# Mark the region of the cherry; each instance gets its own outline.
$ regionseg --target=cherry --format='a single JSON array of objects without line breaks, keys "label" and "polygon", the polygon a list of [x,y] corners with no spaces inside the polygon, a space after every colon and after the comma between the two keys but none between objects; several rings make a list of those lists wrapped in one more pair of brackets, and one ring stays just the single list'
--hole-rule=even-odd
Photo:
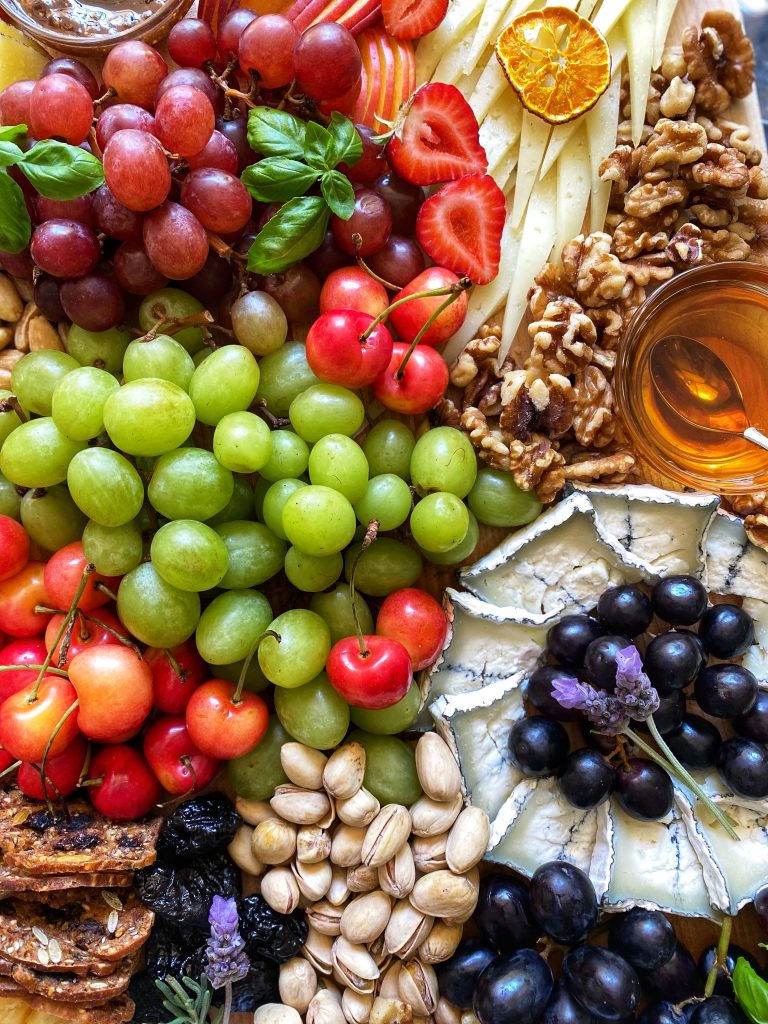
[{"label": "cherry", "polygon": [[123,745],[106,746],[93,756],[87,778],[101,781],[90,788],[91,802],[98,813],[117,820],[131,820],[140,818],[149,813],[161,797],[161,787],[142,754],[134,748]]},{"label": "cherry", "polygon": [[89,738],[105,742],[122,742],[135,734],[147,717],[153,705],[153,683],[151,668],[132,648],[116,644],[88,647],[73,658],[69,666],[69,675],[80,702],[77,722],[80,729]]},{"label": "cherry", "polygon": [[219,768],[219,761],[201,752],[190,740],[184,715],[158,718],[146,732],[143,743],[144,755],[163,788],[174,795],[184,795],[203,788],[211,782]]},{"label": "cherry", "polygon": [[193,640],[188,640],[170,650],[155,648],[147,648],[144,652],[144,658],[152,672],[154,692],[154,703],[157,709],[167,714],[178,714],[183,713],[193,692],[208,676],[207,668],[199,654]]},{"label": "cherry", "polygon": [[[434,315],[444,302],[440,296],[434,295],[414,299],[392,310],[389,321],[398,337],[408,343],[412,342],[429,318]],[[468,300],[466,292],[462,291],[455,300],[436,317],[420,339],[423,344],[438,345],[446,341],[460,329],[466,317]],[[403,297],[427,290],[436,290],[459,285],[460,279],[451,271],[437,265],[425,270],[408,283],[395,297],[393,304]]]},{"label": "cherry", "polygon": [[88,741],[81,735],[77,735],[60,755],[46,758],[45,773],[45,793],[43,786],[42,772],[39,765],[24,761],[19,767],[16,781],[19,787],[29,798],[37,800],[56,800],[69,795],[77,788],[86,760],[89,748]]},{"label": "cherry", "polygon": [[36,561],[29,561],[19,573],[0,583],[0,630],[14,637],[33,637],[44,631],[50,618],[50,612],[38,613],[35,607],[49,605],[49,598],[44,581],[45,563]]},{"label": "cherry", "polygon": [[346,309],[338,309],[321,314],[308,331],[306,342],[306,356],[310,367],[319,379],[354,389],[370,385],[382,373],[389,363],[392,350],[392,338],[387,328],[381,323],[377,324],[369,314]]},{"label": "cherry", "polygon": [[[44,580],[49,599],[56,608],[66,608],[70,607],[88,561],[84,554],[81,541],[75,541],[58,550],[49,560],[46,566]],[[83,611],[90,611],[110,601],[110,595],[95,585],[100,582],[113,591],[119,583],[119,578],[107,577],[92,571],[86,583],[77,605]]]},{"label": "cherry", "polygon": [[221,760],[229,760],[249,752],[258,744],[266,731],[269,719],[269,713],[263,700],[256,694],[242,691],[242,686],[220,679],[213,679],[203,683],[192,695],[186,707],[186,724],[189,736],[199,750],[213,758]]},{"label": "cherry", "polygon": [[[77,614],[71,633],[70,643],[63,661],[59,659],[64,638],[57,643],[53,650],[51,662],[54,666],[67,667],[74,657],[87,648],[121,643],[116,634],[125,635],[125,628],[114,612],[107,608],[100,608],[93,617]],[[45,632],[45,642],[47,649],[51,649],[65,618],[65,614],[55,614],[51,619]]]},{"label": "cherry", "polygon": [[363,152],[360,158],[352,164],[343,163],[338,165],[337,169],[348,177],[351,182],[372,186],[379,177],[386,173],[387,165],[384,147],[379,143],[374,141],[375,133],[369,126],[355,123],[355,128],[362,139]]},{"label": "cherry", "polygon": [[416,588],[403,588],[388,595],[382,604],[376,622],[376,633],[399,641],[410,654],[413,671],[418,671],[432,664],[444,647],[448,626],[444,611],[438,601],[426,592]]},{"label": "cherry", "polygon": [[18,764],[18,759],[14,758],[10,753],[0,748],[0,773],[4,772],[12,766]]},{"label": "cherry", "polygon": [[357,310],[375,317],[384,311],[390,303],[385,288],[365,271],[358,267],[349,266],[333,271],[324,282],[320,295],[320,311],[323,313],[334,310]]},{"label": "cherry", "polygon": [[[44,641],[38,637],[13,640],[0,649],[0,666],[21,665],[32,665],[41,666],[47,654],[47,647]],[[0,671],[0,702],[4,701],[10,695],[25,687],[33,685],[38,675],[38,669],[21,669],[6,671]]]},{"label": "cherry", "polygon": [[14,576],[22,570],[27,563],[29,556],[30,543],[28,535],[21,524],[8,516],[0,515],[0,581],[6,580]]},{"label": "cherry", "polygon": [[348,637],[340,640],[331,648],[326,665],[326,672],[333,687],[348,704],[365,709],[380,709],[389,707],[405,697],[412,680],[411,657],[402,644],[386,637],[374,635],[363,635],[361,645],[359,637]]},{"label": "cherry", "polygon": [[400,369],[408,351],[408,346],[402,343],[394,343],[389,367],[373,382],[372,389],[375,398],[388,409],[405,414],[422,414],[433,408],[442,397],[448,385],[448,369],[446,363],[436,350],[428,346],[417,345],[402,370]]},{"label": "cherry", "polygon": [[65,715],[77,700],[77,693],[74,687],[68,680],[58,676],[44,675],[36,692],[34,685],[12,694],[0,706],[0,745],[17,759],[37,763],[41,762],[49,743],[48,755],[54,757],[63,752],[78,734],[77,715],[73,712],[64,720]]}]

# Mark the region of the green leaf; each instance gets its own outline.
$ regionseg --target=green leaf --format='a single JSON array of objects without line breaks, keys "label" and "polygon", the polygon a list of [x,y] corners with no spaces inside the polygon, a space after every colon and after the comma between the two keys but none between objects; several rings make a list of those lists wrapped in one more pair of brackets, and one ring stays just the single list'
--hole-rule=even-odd
[{"label": "green leaf", "polygon": [[321,186],[322,194],[332,212],[344,220],[348,220],[354,211],[355,203],[354,189],[348,179],[339,171],[334,170],[324,173],[321,179]]},{"label": "green leaf", "polygon": [[0,126],[0,141],[9,141],[11,142],[18,138],[26,135],[28,130],[28,126],[23,124],[12,126]]},{"label": "green leaf", "polygon": [[340,163],[353,164],[359,160],[363,152],[362,140],[352,121],[336,111],[333,111],[328,129],[333,139],[333,146],[329,160],[330,166],[335,167]]},{"label": "green leaf", "polygon": [[315,251],[323,241],[331,211],[323,198],[313,196],[290,199],[265,226],[253,242],[248,257],[248,271],[264,274],[278,273]]},{"label": "green leaf", "polygon": [[304,152],[304,159],[313,166],[323,170],[330,169],[334,165],[331,159],[333,147],[333,140],[329,131],[317,123],[309,120],[306,124],[306,130]]},{"label": "green leaf", "polygon": [[748,1017],[756,1024],[768,1024],[768,983],[760,977],[744,957],[739,957],[733,973],[733,980],[734,992],[737,1000]]},{"label": "green leaf", "polygon": [[98,188],[104,181],[103,165],[100,160],[83,149],[53,140],[44,140],[34,145],[23,157],[19,167],[40,194],[48,198],[62,200],[73,199],[91,192]]},{"label": "green leaf", "polygon": [[247,134],[249,144],[253,150],[266,156],[281,156],[302,160],[304,153],[305,123],[291,113],[259,105],[249,111]]},{"label": "green leaf", "polygon": [[0,250],[12,253],[18,253],[25,249],[29,242],[31,234],[31,224],[21,188],[6,172],[0,172]]},{"label": "green leaf", "polygon": [[299,161],[284,157],[269,157],[261,160],[245,169],[241,178],[252,197],[261,202],[270,202],[283,201],[302,195],[314,184],[318,177],[318,171]]},{"label": "green leaf", "polygon": [[0,167],[6,167],[16,165],[23,157],[23,152],[18,146],[11,142],[0,140]]}]

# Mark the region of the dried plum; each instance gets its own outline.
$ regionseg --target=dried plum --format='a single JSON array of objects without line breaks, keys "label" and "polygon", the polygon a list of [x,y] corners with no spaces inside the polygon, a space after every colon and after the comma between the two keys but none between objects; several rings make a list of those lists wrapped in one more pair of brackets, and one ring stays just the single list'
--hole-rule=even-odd
[{"label": "dried plum", "polygon": [[242,823],[241,819],[228,799],[220,793],[212,793],[191,800],[180,805],[164,823],[159,836],[157,847],[159,856],[192,858],[202,854],[213,853],[227,846]]},{"label": "dried plum", "polygon": [[170,975],[177,978],[188,976],[195,978],[199,976],[204,966],[206,937],[199,932],[191,932],[175,927],[159,917],[144,948],[146,972],[154,979],[162,979]]},{"label": "dried plum", "polygon": [[257,960],[252,962],[251,969],[245,979],[233,985],[233,998],[232,1011],[253,1013],[259,1006],[269,1003],[281,1003],[278,987],[279,968],[276,964],[266,960]]},{"label": "dried plum", "polygon": [[246,943],[246,951],[252,961],[262,957],[281,963],[286,961],[297,955],[307,936],[308,927],[303,911],[298,911],[291,915],[283,915],[273,911],[259,895],[251,895],[242,900],[239,907],[240,919],[240,932]]},{"label": "dried plum", "polygon": [[240,871],[225,852],[196,858],[193,864],[176,864],[160,861],[136,874],[135,885],[142,900],[159,916],[179,926],[208,933],[208,913],[214,895],[218,894],[225,897],[238,896],[240,892]]}]

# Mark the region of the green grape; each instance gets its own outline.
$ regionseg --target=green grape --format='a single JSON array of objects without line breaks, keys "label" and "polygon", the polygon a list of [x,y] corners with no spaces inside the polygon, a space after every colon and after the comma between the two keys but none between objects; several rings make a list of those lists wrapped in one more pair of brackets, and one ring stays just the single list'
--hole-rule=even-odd
[{"label": "green grape", "polygon": [[296,478],[302,476],[307,469],[309,457],[309,448],[304,440],[291,430],[281,429],[272,432],[272,451],[269,460],[260,468],[260,476],[271,482],[286,478]]},{"label": "green grape", "polygon": [[143,536],[139,519],[135,518],[119,526],[114,527],[104,526],[92,520],[87,523],[82,534],[83,551],[87,559],[95,565],[97,572],[110,576],[122,576],[129,572],[141,562],[143,555]]},{"label": "green grape", "polygon": [[79,367],[77,360],[65,352],[53,350],[41,350],[28,353],[14,365],[11,376],[11,388],[23,407],[42,416],[51,416],[53,391],[66,375]]},{"label": "green grape", "polygon": [[336,433],[351,436],[358,432],[364,421],[365,411],[362,401],[354,392],[338,385],[322,383],[311,386],[298,395],[291,403],[288,414],[292,425],[297,434],[312,444],[318,441],[327,434]]},{"label": "green grape", "polygon": [[285,541],[275,536],[267,526],[261,523],[240,520],[218,525],[214,530],[224,543],[227,552],[229,568],[219,584],[222,588],[239,590],[259,585],[274,576],[282,569],[287,545]]},{"label": "green grape", "polygon": [[[370,596],[384,596],[398,589],[413,586],[420,576],[422,569],[422,558],[418,552],[399,541],[386,537],[379,537],[362,554],[358,563],[355,578],[356,589]],[[360,549],[353,547],[345,554],[345,578],[349,580],[352,567]]]},{"label": "green grape", "polygon": [[158,513],[168,519],[196,519],[204,522],[223,510],[232,498],[234,490],[234,479],[232,473],[219,464],[212,452],[198,448],[183,448],[164,455],[157,459],[147,491],[149,500]]},{"label": "green grape", "polygon": [[53,393],[51,404],[51,416],[58,429],[71,440],[85,441],[96,437],[104,431],[104,406],[109,395],[119,389],[119,383],[113,375],[104,370],[89,366],[79,366],[67,374],[56,387]]},{"label": "green grape", "polygon": [[198,623],[195,636],[198,652],[209,665],[227,665],[246,658],[257,640],[270,624],[273,615],[271,607],[266,597],[258,591],[247,589],[223,593],[214,598],[203,612]]},{"label": "green grape", "polygon": [[265,481],[267,488],[263,497],[261,517],[274,534],[282,539],[287,541],[287,536],[283,528],[282,520],[283,510],[286,502],[297,491],[307,486],[306,482],[298,479],[286,478],[272,483]]},{"label": "green grape", "polygon": [[[272,685],[262,671],[257,658],[252,656],[248,664],[243,685],[245,689],[251,692],[260,692]],[[227,665],[216,665],[213,673],[217,679],[224,679],[236,684],[239,682],[246,659],[241,659]]]},{"label": "green grape", "polygon": [[252,507],[245,516],[239,517],[250,519],[254,518],[259,521],[264,521],[263,510],[263,505],[265,496],[271,485],[271,482],[259,476],[253,488],[253,496]]},{"label": "green grape", "polygon": [[350,720],[350,708],[331,685],[325,672],[321,672],[317,677],[302,686],[292,689],[276,688],[274,692],[275,709],[282,725],[294,740],[316,749],[329,750],[340,744],[347,732]]},{"label": "green grape", "polygon": [[[199,301],[187,293],[177,288],[163,288],[145,297],[139,307],[139,325],[144,332],[149,332],[155,328],[158,323],[164,323],[169,326],[172,320],[190,317],[203,312],[205,308]],[[191,354],[196,353],[205,344],[205,335],[202,327],[186,327],[180,330],[173,330],[173,337]]]},{"label": "green grape", "polygon": [[268,409],[274,416],[286,416],[292,401],[306,389],[319,382],[308,365],[304,343],[288,342],[275,352],[263,357],[259,361],[261,376],[256,397],[265,401]]},{"label": "green grape", "polygon": [[121,377],[124,354],[131,340],[129,332],[115,327],[103,332],[91,332],[72,324],[69,329],[67,339],[67,351],[80,365],[101,368],[117,377]]},{"label": "green grape", "polygon": [[208,526],[193,520],[174,520],[162,526],[155,534],[151,542],[150,555],[157,572],[169,583],[182,590],[196,592],[205,591],[217,586],[225,576],[229,562],[227,548],[219,535]]},{"label": "green grape", "polygon": [[246,477],[235,475],[233,479],[233,489],[232,496],[225,507],[220,511],[206,520],[206,524],[212,527],[234,520],[250,519],[253,513],[254,499],[254,489]]},{"label": "green grape", "polygon": [[239,345],[227,345],[212,352],[194,371],[189,386],[189,394],[193,402],[197,417],[203,424],[216,425],[226,414],[245,410],[253,401],[258,387],[260,371],[257,361],[249,350]]},{"label": "green grape", "polygon": [[289,781],[283,770],[280,757],[281,748],[284,744],[291,741],[291,737],[282,726],[276,716],[271,716],[266,732],[255,748],[246,754],[229,761],[227,765],[227,777],[233,789],[238,796],[248,800],[270,800],[277,787]]},{"label": "green grape", "polygon": [[283,511],[283,528],[289,541],[302,552],[319,557],[340,551],[348,545],[354,536],[356,524],[355,514],[348,500],[337,491],[325,486],[309,485],[291,495],[285,503]]},{"label": "green grape", "polygon": [[309,455],[308,470],[312,484],[327,486],[343,494],[351,504],[357,501],[365,494],[368,483],[369,470],[367,461],[360,446],[346,435],[331,433],[321,438],[313,447]]},{"label": "green grape", "polygon": [[330,648],[330,633],[322,617],[306,609],[292,609],[275,618],[269,625],[268,629],[275,632],[281,639],[267,635],[260,644],[258,651],[259,663],[266,676],[277,686],[292,688],[302,686],[323,671]]},{"label": "green grape", "polygon": [[193,354],[192,358],[195,368],[201,364],[211,353],[213,349],[205,345]]},{"label": "green grape", "polygon": [[256,414],[244,411],[230,413],[223,417],[216,426],[213,439],[213,451],[219,462],[231,471],[239,473],[251,473],[261,469],[272,455],[272,433],[266,422]]},{"label": "green grape", "polygon": [[195,424],[195,409],[191,398],[178,386],[168,381],[150,378],[129,382],[108,397],[104,407],[104,419],[105,427],[115,446],[128,454],[146,456],[160,455],[178,448],[189,436]]},{"label": "green grape", "polygon": [[17,489],[15,485],[0,473],[0,515],[4,515],[21,522],[21,506],[22,496]]},{"label": "green grape", "polygon": [[438,491],[427,495],[417,503],[410,517],[410,529],[415,542],[423,549],[443,553],[456,547],[465,538],[469,525],[469,517],[467,508],[463,501],[452,493]]},{"label": "green grape", "polygon": [[80,539],[88,519],[74,502],[66,486],[60,484],[46,489],[32,489],[27,491],[21,500],[20,511],[21,521],[31,540],[47,551],[55,552],[68,544]]},{"label": "green grape", "polygon": [[144,499],[144,485],[138,472],[125,457],[110,449],[95,447],[86,449],[75,456],[70,464],[67,476],[68,487],[73,500],[86,516],[103,526],[116,527],[135,519],[141,509]]},{"label": "green grape", "polygon": [[371,520],[376,519],[382,532],[393,530],[404,523],[411,512],[412,498],[409,486],[402,478],[392,473],[386,473],[371,478],[364,494],[354,505],[354,511],[360,523],[366,526]]},{"label": "green grape", "polygon": [[150,562],[140,564],[123,577],[118,591],[117,608],[118,615],[130,633],[143,643],[153,647],[170,648],[182,643],[194,632],[200,617],[200,600],[198,594],[180,590],[164,580]]},{"label": "green grape", "polygon": [[421,704],[421,691],[415,679],[404,698],[389,707],[379,710],[371,710],[355,707],[350,707],[350,714],[352,723],[359,728],[376,735],[393,735],[408,730],[418,716]]},{"label": "green grape", "polygon": [[22,421],[13,407],[9,405],[3,410],[3,404],[6,399],[15,398],[11,391],[4,389],[0,389],[0,448],[10,433],[19,426]]},{"label": "green grape", "polygon": [[383,805],[395,802],[409,807],[422,795],[415,764],[415,754],[411,747],[399,739],[388,735],[374,735],[356,729],[349,737],[349,742],[358,741],[366,750],[366,766],[364,778],[364,785],[379,801]]},{"label": "green grape", "polygon": [[51,418],[47,417],[22,422],[5,440],[0,451],[0,472],[15,484],[24,487],[50,487],[66,480],[68,466],[72,458],[85,447],[84,443],[69,440],[58,429]]},{"label": "green grape", "polygon": [[411,456],[416,442],[412,432],[403,422],[392,419],[383,419],[374,425],[369,432],[363,445],[363,449],[369,463],[371,475],[394,474],[406,481],[410,481],[410,466]]},{"label": "green grape", "polygon": [[417,441],[411,457],[411,478],[416,489],[421,496],[433,491],[445,491],[462,498],[467,495],[475,482],[477,471],[477,460],[471,443],[463,432],[455,428],[445,426],[428,430]]},{"label": "green grape", "polygon": [[234,334],[238,341],[257,356],[266,355],[279,349],[285,342],[288,331],[288,321],[280,304],[268,293],[261,291],[250,291],[243,294],[232,304],[230,312]]},{"label": "green grape", "polygon": [[[355,635],[356,628],[352,610],[352,604],[349,585],[339,584],[330,591],[313,595],[310,601],[310,609],[322,617],[329,628],[332,645],[344,638]],[[360,593],[355,592],[355,608],[362,633],[368,635],[375,633],[373,616],[365,600]]]},{"label": "green grape", "polygon": [[518,487],[510,473],[488,467],[481,467],[478,472],[476,481],[468,496],[468,504],[480,523],[491,526],[509,528],[529,523],[539,515],[543,506],[534,491],[524,491]]},{"label": "green grape", "polygon": [[285,573],[289,581],[298,589],[305,592],[314,593],[322,591],[335,583],[343,572],[343,559],[340,553],[318,557],[305,554],[294,547],[290,547],[285,556]]},{"label": "green grape", "polygon": [[189,385],[195,366],[191,356],[184,346],[169,335],[161,334],[150,340],[136,339],[129,344],[123,360],[123,377],[126,382],[146,378],[157,378],[169,381],[186,391]]},{"label": "green grape", "polygon": [[425,558],[433,564],[449,566],[457,565],[467,560],[473,553],[478,543],[480,532],[479,525],[476,517],[472,511],[468,509],[469,523],[467,532],[463,540],[456,547],[441,553],[428,551],[420,549]]}]

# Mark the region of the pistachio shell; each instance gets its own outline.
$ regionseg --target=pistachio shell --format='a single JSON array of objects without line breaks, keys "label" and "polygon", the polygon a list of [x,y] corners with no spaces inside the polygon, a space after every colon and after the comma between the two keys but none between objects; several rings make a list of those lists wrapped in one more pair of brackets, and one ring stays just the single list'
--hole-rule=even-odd
[{"label": "pistachio shell", "polygon": [[295,852],[297,832],[295,826],[279,818],[273,817],[259,823],[254,830],[251,841],[254,855],[265,864],[274,865],[281,864],[289,860]]},{"label": "pistachio shell", "polygon": [[326,860],[319,863],[304,863],[296,861],[290,865],[301,893],[307,900],[313,902],[323,899],[327,894],[332,882],[333,870],[330,862]]},{"label": "pistachio shell", "polygon": [[314,902],[307,908],[305,914],[308,924],[317,931],[325,935],[335,937],[341,934],[340,924],[343,912],[342,908],[334,905],[326,899]]},{"label": "pistachio shell", "polygon": [[362,786],[351,798],[336,801],[336,812],[341,821],[349,825],[360,827],[368,826],[380,810],[379,801]]},{"label": "pistachio shell", "polygon": [[331,850],[331,838],[327,830],[316,826],[304,826],[298,829],[296,837],[296,860],[305,863],[318,863],[329,857]]},{"label": "pistachio shell", "polygon": [[292,913],[299,906],[300,893],[298,885],[289,867],[274,867],[261,878],[261,895],[271,908],[279,913],[286,914]]},{"label": "pistachio shell", "polygon": [[450,829],[461,811],[463,804],[462,795],[458,794],[451,802],[438,802],[426,796],[422,796],[411,808],[412,830],[415,835],[421,837],[427,837],[437,835]]},{"label": "pistachio shell", "polygon": [[413,856],[416,870],[423,874],[447,868],[447,863],[445,855],[448,833],[444,832],[437,835],[425,837],[415,837],[412,843]]},{"label": "pistachio shell", "polygon": [[363,865],[347,869],[347,885],[350,891],[363,893],[370,892],[378,888],[378,872],[376,868]]},{"label": "pistachio shell", "polygon": [[357,827],[341,823],[335,830],[332,841],[330,857],[333,864],[343,867],[354,867],[362,862],[362,847],[367,831],[365,827]]},{"label": "pistachio shell", "polygon": [[429,934],[419,947],[418,952],[418,957],[423,963],[436,964],[448,960],[454,953],[462,937],[463,929],[462,925],[449,925],[439,919],[434,924]]},{"label": "pistachio shell", "polygon": [[409,898],[412,905],[424,914],[451,919],[458,919],[466,914],[470,917],[476,905],[479,890],[467,876],[458,876],[447,870],[440,870],[424,876],[418,879]]},{"label": "pistachio shell", "polygon": [[354,898],[345,908],[341,921],[341,934],[352,943],[370,944],[383,933],[389,920],[391,912],[391,899],[379,889]]},{"label": "pistachio shell", "polygon": [[306,789],[317,790],[322,789],[323,781],[323,771],[328,759],[319,751],[298,742],[289,742],[282,745],[280,753],[281,764],[284,772],[292,783]]},{"label": "pistachio shell", "polygon": [[267,1003],[258,1007],[254,1014],[253,1018],[254,1024],[302,1024],[302,1019],[297,1010],[292,1007],[286,1005],[274,1003]]},{"label": "pistachio shell", "polygon": [[480,807],[468,806],[459,815],[449,833],[445,851],[447,866],[455,873],[463,874],[479,863],[487,849],[490,831],[490,824],[488,816]]},{"label": "pistachio shell", "polygon": [[305,957],[317,971],[324,975],[330,975],[333,965],[332,949],[333,945],[333,938],[317,930],[310,924],[302,951]]},{"label": "pistachio shell", "polygon": [[452,802],[461,793],[461,774],[455,758],[446,742],[436,732],[427,732],[419,739],[415,753],[417,774],[422,787],[427,796],[436,801],[443,802]]},{"label": "pistachio shell", "polygon": [[302,825],[311,825],[319,823],[331,810],[331,803],[326,793],[314,791],[294,785],[287,784],[278,786],[270,802],[274,812],[287,821]]},{"label": "pistachio shell", "polygon": [[377,867],[385,863],[395,856],[408,839],[411,831],[411,818],[407,808],[399,804],[388,804],[383,807],[369,825],[361,849],[362,862],[366,865]]},{"label": "pistachio shell", "polygon": [[254,854],[252,850],[252,837],[254,829],[245,823],[238,829],[228,847],[228,852],[231,858],[240,869],[248,874],[255,876],[261,875],[264,870],[264,865]]},{"label": "pistachio shell", "polygon": [[334,866],[332,868],[332,880],[331,885],[326,896],[327,900],[334,906],[339,906],[345,903],[349,897],[350,892],[347,884],[347,870]]},{"label": "pistachio shell", "polygon": [[239,796],[235,799],[235,808],[237,812],[244,820],[249,825],[254,827],[264,820],[274,817],[274,812],[267,801],[248,800]]},{"label": "pistachio shell", "polygon": [[306,1014],[306,1024],[346,1024],[346,1020],[341,1007],[340,1002],[335,993],[329,990],[324,989],[317,992],[311,1001]]},{"label": "pistachio shell", "polygon": [[437,978],[434,970],[430,965],[422,963],[418,960],[412,960],[404,965],[398,977],[398,985],[401,998],[412,1007],[414,1014],[428,1015],[434,1012],[439,998],[439,992]]},{"label": "pistachio shell", "polygon": [[294,1008],[300,1013],[305,1013],[309,1004],[317,990],[317,977],[314,967],[305,959],[298,956],[280,965],[279,980],[279,994],[283,1003]]},{"label": "pistachio shell", "polygon": [[368,1024],[374,999],[374,995],[360,993],[350,988],[346,988],[343,993],[341,1005],[347,1024]]},{"label": "pistachio shell", "polygon": [[384,935],[385,946],[387,950],[403,959],[410,955],[414,955],[415,951],[426,938],[432,928],[433,917],[418,910],[409,900],[405,899],[397,902],[393,908]]},{"label": "pistachio shell", "polygon": [[403,964],[398,960],[393,963],[382,975],[378,988],[378,993],[382,998],[389,999],[397,999],[399,996],[398,976]]},{"label": "pistachio shell", "polygon": [[441,997],[438,1002],[434,1015],[435,1024],[461,1024],[461,1013],[460,1009],[446,999]]},{"label": "pistachio shell", "polygon": [[330,756],[324,770],[322,781],[327,792],[338,800],[350,799],[362,787],[366,764],[366,755],[365,750],[361,744],[356,742],[351,742],[338,749]]},{"label": "pistachio shell", "polygon": [[378,868],[378,878],[381,889],[389,895],[397,899],[402,899],[410,893],[415,883],[416,873],[413,854],[410,845],[406,842],[393,858]]},{"label": "pistachio shell", "polygon": [[379,969],[375,962],[363,945],[350,942],[342,935],[335,940],[333,946],[333,965],[344,979],[347,986],[364,993],[372,993],[376,982],[380,975]]},{"label": "pistachio shell", "polygon": [[369,1024],[412,1024],[413,1018],[413,1010],[408,1004],[396,997],[390,998],[379,996],[373,1002],[369,1019]]}]

